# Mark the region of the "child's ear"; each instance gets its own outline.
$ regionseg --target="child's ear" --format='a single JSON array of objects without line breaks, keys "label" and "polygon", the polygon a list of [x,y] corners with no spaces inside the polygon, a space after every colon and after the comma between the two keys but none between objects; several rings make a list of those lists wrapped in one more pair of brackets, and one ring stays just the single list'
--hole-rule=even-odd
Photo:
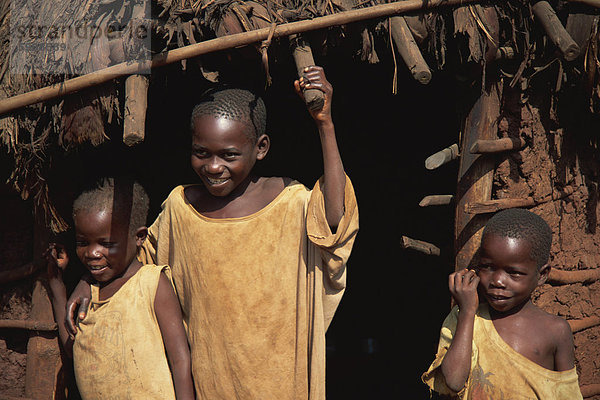
[{"label": "child's ear", "polygon": [[546,264],[539,268],[539,271],[538,286],[543,284],[547,281],[551,267],[547,264]]},{"label": "child's ear", "polygon": [[270,146],[270,139],[268,135],[264,134],[258,138],[256,143],[257,153],[256,159],[258,160],[262,160],[267,154],[269,150]]},{"label": "child's ear", "polygon": [[148,233],[148,228],[144,226],[137,228],[135,235],[136,237],[136,245],[140,248],[147,237]]}]

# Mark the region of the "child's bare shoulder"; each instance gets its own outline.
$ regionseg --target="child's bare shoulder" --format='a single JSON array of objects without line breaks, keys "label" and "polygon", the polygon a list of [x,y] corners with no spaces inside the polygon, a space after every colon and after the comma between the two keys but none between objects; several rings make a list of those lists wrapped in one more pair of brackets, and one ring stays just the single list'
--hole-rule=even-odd
[{"label": "child's bare shoulder", "polygon": [[562,343],[571,343],[572,334],[570,326],[564,318],[549,313],[537,307],[536,307],[538,311],[536,317],[536,325],[538,326],[538,330],[548,339],[558,345]]}]

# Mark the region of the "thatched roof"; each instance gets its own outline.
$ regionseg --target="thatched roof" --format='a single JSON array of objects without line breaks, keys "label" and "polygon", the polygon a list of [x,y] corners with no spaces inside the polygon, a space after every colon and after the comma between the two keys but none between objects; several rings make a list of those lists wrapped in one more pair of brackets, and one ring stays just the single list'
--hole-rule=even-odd
[{"label": "thatched roof", "polygon": [[[89,0],[78,2],[67,1],[41,2],[41,9],[29,10],[27,0],[12,0],[12,7],[20,12],[11,13],[11,2],[0,3],[0,57],[4,61],[0,68],[0,99],[20,94],[124,61],[226,35],[332,14],[351,9],[376,5],[377,0],[261,0],[251,1],[229,0],[153,0],[151,12],[139,13],[133,9],[135,2]],[[598,112],[600,92],[598,77],[598,17],[594,8],[560,2],[553,4],[567,29],[581,48],[581,55],[572,62],[565,61],[536,22],[531,3],[525,0],[514,0],[444,9],[404,17],[411,33],[432,70],[454,67],[459,78],[480,86],[487,80],[500,78],[510,81],[511,86],[526,90],[530,82],[541,77],[550,82],[550,94],[555,95],[567,86],[578,85],[591,111]],[[24,198],[34,196],[36,206],[44,208],[49,226],[57,232],[67,227],[48,199],[45,171],[51,153],[86,143],[97,145],[107,139],[106,125],[122,119],[123,110],[119,100],[123,84],[118,82],[94,87],[65,98],[29,106],[0,119],[0,137],[7,151],[15,157],[14,170],[9,180]],[[152,32],[152,49],[137,45],[122,34],[115,40],[96,32],[73,44],[68,35],[59,36],[52,42],[66,45],[59,50],[46,48],[35,52],[21,52],[10,43],[15,39],[15,27],[48,26],[72,27],[83,21],[103,29],[116,20],[124,31],[131,30],[135,18],[142,19]],[[336,27],[318,37],[314,52],[323,53],[345,41],[352,40],[356,59],[372,63],[380,60],[377,50],[392,51],[388,20],[367,21],[348,27]],[[208,81],[218,80],[218,72],[196,59]],[[22,43],[39,43],[40,39],[24,35]],[[268,65],[265,47],[263,61]],[[20,67],[19,73],[14,73],[15,66]]]}]

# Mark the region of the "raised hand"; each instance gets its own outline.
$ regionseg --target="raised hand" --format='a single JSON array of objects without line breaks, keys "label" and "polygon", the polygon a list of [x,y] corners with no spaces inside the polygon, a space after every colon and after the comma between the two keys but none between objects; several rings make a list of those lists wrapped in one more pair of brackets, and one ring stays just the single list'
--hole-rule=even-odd
[{"label": "raised hand", "polygon": [[322,91],[324,94],[324,102],[322,108],[313,110],[309,109],[311,115],[317,124],[331,122],[331,107],[333,91],[332,85],[327,80],[323,68],[318,66],[307,66],[303,72],[303,76],[294,82],[295,89],[299,96],[304,100],[303,90],[308,89],[316,89]]},{"label": "raised hand", "polygon": [[53,279],[58,278],[62,279],[62,274],[65,270],[68,264],[69,260],[66,250],[62,244],[54,243],[50,243],[44,254],[47,266],[47,270],[49,279]]},{"label": "raised hand", "polygon": [[479,300],[477,290],[478,284],[480,280],[475,271],[470,269],[463,269],[453,273],[449,277],[449,289],[460,310],[475,312],[479,305]]}]

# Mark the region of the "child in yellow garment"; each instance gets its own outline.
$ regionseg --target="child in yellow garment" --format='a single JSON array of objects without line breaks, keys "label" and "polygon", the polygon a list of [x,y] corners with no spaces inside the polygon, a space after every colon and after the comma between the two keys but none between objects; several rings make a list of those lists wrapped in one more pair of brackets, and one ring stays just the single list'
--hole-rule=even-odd
[{"label": "child in yellow garment", "polygon": [[574,364],[574,348],[571,330],[565,320],[542,311],[531,302],[531,294],[536,287],[546,281],[550,268],[547,264],[552,240],[550,228],[542,218],[527,210],[511,209],[496,214],[485,226],[481,242],[479,263],[474,270],[462,270],[449,275],[449,288],[457,304],[443,323],[437,356],[421,379],[434,391],[462,399],[485,400],[522,399],[582,400]]},{"label": "child in yellow garment", "polygon": [[83,400],[108,399],[176,399],[194,399],[189,350],[179,305],[169,278],[170,270],[167,266],[143,265],[135,258],[147,234],[145,223],[148,207],[148,198],[141,186],[131,180],[103,179],[97,187],[83,192],[73,203],[73,215],[76,233],[76,253],[95,281],[91,286],[91,306],[86,319],[79,324],[80,331],[74,341],[69,337],[64,321],[66,302],[66,292],[61,273],[67,267],[68,258],[63,246],[52,243],[46,253],[53,306],[62,344],[68,354],[73,353],[75,378]]},{"label": "child in yellow garment", "polygon": [[265,133],[266,113],[263,101],[248,91],[233,89],[212,92],[193,110],[191,165],[203,183],[175,188],[164,203],[162,212],[149,230],[149,239],[144,245],[141,257],[145,262],[166,263],[172,267],[174,284],[182,307],[191,349],[193,374],[198,397],[207,400],[264,399],[293,400],[325,398],[325,333],[344,291],[346,283],[346,265],[358,228],[358,212],[352,184],[345,174],[337,146],[331,112],[332,88],[320,67],[308,67],[303,78],[295,82],[298,92],[305,88],[322,90],[326,96],[323,108],[311,112],[319,131],[323,153],[324,175],[311,191],[298,182],[281,177],[258,177],[251,172],[255,162],[266,156],[271,141]]}]

